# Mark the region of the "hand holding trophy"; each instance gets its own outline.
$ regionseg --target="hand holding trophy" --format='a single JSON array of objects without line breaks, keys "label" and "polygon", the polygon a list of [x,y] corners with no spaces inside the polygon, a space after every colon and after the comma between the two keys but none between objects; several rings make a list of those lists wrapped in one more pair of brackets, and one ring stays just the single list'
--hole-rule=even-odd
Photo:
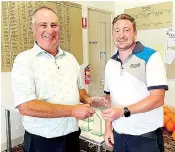
[{"label": "hand holding trophy", "polygon": [[91,102],[90,106],[96,108],[101,109],[99,110],[103,110],[106,109],[107,105],[107,101],[108,102],[105,98],[106,97],[100,97],[96,96],[98,97],[91,97]]}]

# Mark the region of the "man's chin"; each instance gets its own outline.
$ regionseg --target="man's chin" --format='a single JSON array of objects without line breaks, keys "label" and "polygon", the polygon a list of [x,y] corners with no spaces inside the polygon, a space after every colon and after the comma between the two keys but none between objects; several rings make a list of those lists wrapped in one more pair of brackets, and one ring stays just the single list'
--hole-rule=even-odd
[{"label": "man's chin", "polygon": [[119,50],[124,51],[129,48],[126,46],[122,46],[124,47],[118,47]]},{"label": "man's chin", "polygon": [[52,49],[53,48],[54,49],[55,47],[56,49],[58,45],[55,43],[48,43],[44,45],[46,46],[44,47]]},{"label": "man's chin", "polygon": [[50,46],[46,45],[48,46],[43,46],[42,49],[44,49],[46,51],[52,51],[57,49],[57,46],[53,45],[55,46],[48,45]]}]

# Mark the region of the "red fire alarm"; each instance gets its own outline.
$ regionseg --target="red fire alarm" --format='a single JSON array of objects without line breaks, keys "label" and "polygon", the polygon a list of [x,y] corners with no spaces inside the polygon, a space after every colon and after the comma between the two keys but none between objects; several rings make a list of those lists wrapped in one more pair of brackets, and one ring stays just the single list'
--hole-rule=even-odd
[{"label": "red fire alarm", "polygon": [[87,28],[87,18],[82,18],[82,28]]}]

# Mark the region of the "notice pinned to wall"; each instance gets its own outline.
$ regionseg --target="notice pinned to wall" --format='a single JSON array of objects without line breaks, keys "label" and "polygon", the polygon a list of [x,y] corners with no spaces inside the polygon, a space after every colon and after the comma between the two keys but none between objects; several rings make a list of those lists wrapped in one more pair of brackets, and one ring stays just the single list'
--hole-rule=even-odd
[{"label": "notice pinned to wall", "polygon": [[126,13],[130,15],[134,18],[135,18],[136,22],[137,30],[157,29],[162,28],[167,28],[172,26],[173,10],[173,3],[171,0],[170,2],[166,2],[157,4],[149,5],[141,7],[132,8],[130,9],[126,9],[125,12]]},{"label": "notice pinned to wall", "polygon": [[170,31],[168,32],[167,33],[166,47],[165,52],[165,61],[167,64],[167,69],[166,67],[167,71],[167,77],[170,79],[175,79],[175,32]]},{"label": "notice pinned to wall", "polygon": [[170,66],[172,64],[175,59],[175,32],[168,32],[167,35],[167,39],[166,48],[165,52],[166,52],[165,58],[165,62],[169,64]]}]

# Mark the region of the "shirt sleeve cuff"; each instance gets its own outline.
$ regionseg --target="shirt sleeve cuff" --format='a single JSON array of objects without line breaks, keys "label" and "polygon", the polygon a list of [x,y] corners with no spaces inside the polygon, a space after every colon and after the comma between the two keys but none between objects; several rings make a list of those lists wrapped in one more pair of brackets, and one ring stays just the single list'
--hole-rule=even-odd
[{"label": "shirt sleeve cuff", "polygon": [[104,91],[105,94],[110,94],[110,92],[108,91]]},{"label": "shirt sleeve cuff", "polygon": [[168,90],[168,86],[166,85],[159,85],[157,86],[150,86],[149,85],[148,90],[161,89],[165,89],[166,92]]}]

